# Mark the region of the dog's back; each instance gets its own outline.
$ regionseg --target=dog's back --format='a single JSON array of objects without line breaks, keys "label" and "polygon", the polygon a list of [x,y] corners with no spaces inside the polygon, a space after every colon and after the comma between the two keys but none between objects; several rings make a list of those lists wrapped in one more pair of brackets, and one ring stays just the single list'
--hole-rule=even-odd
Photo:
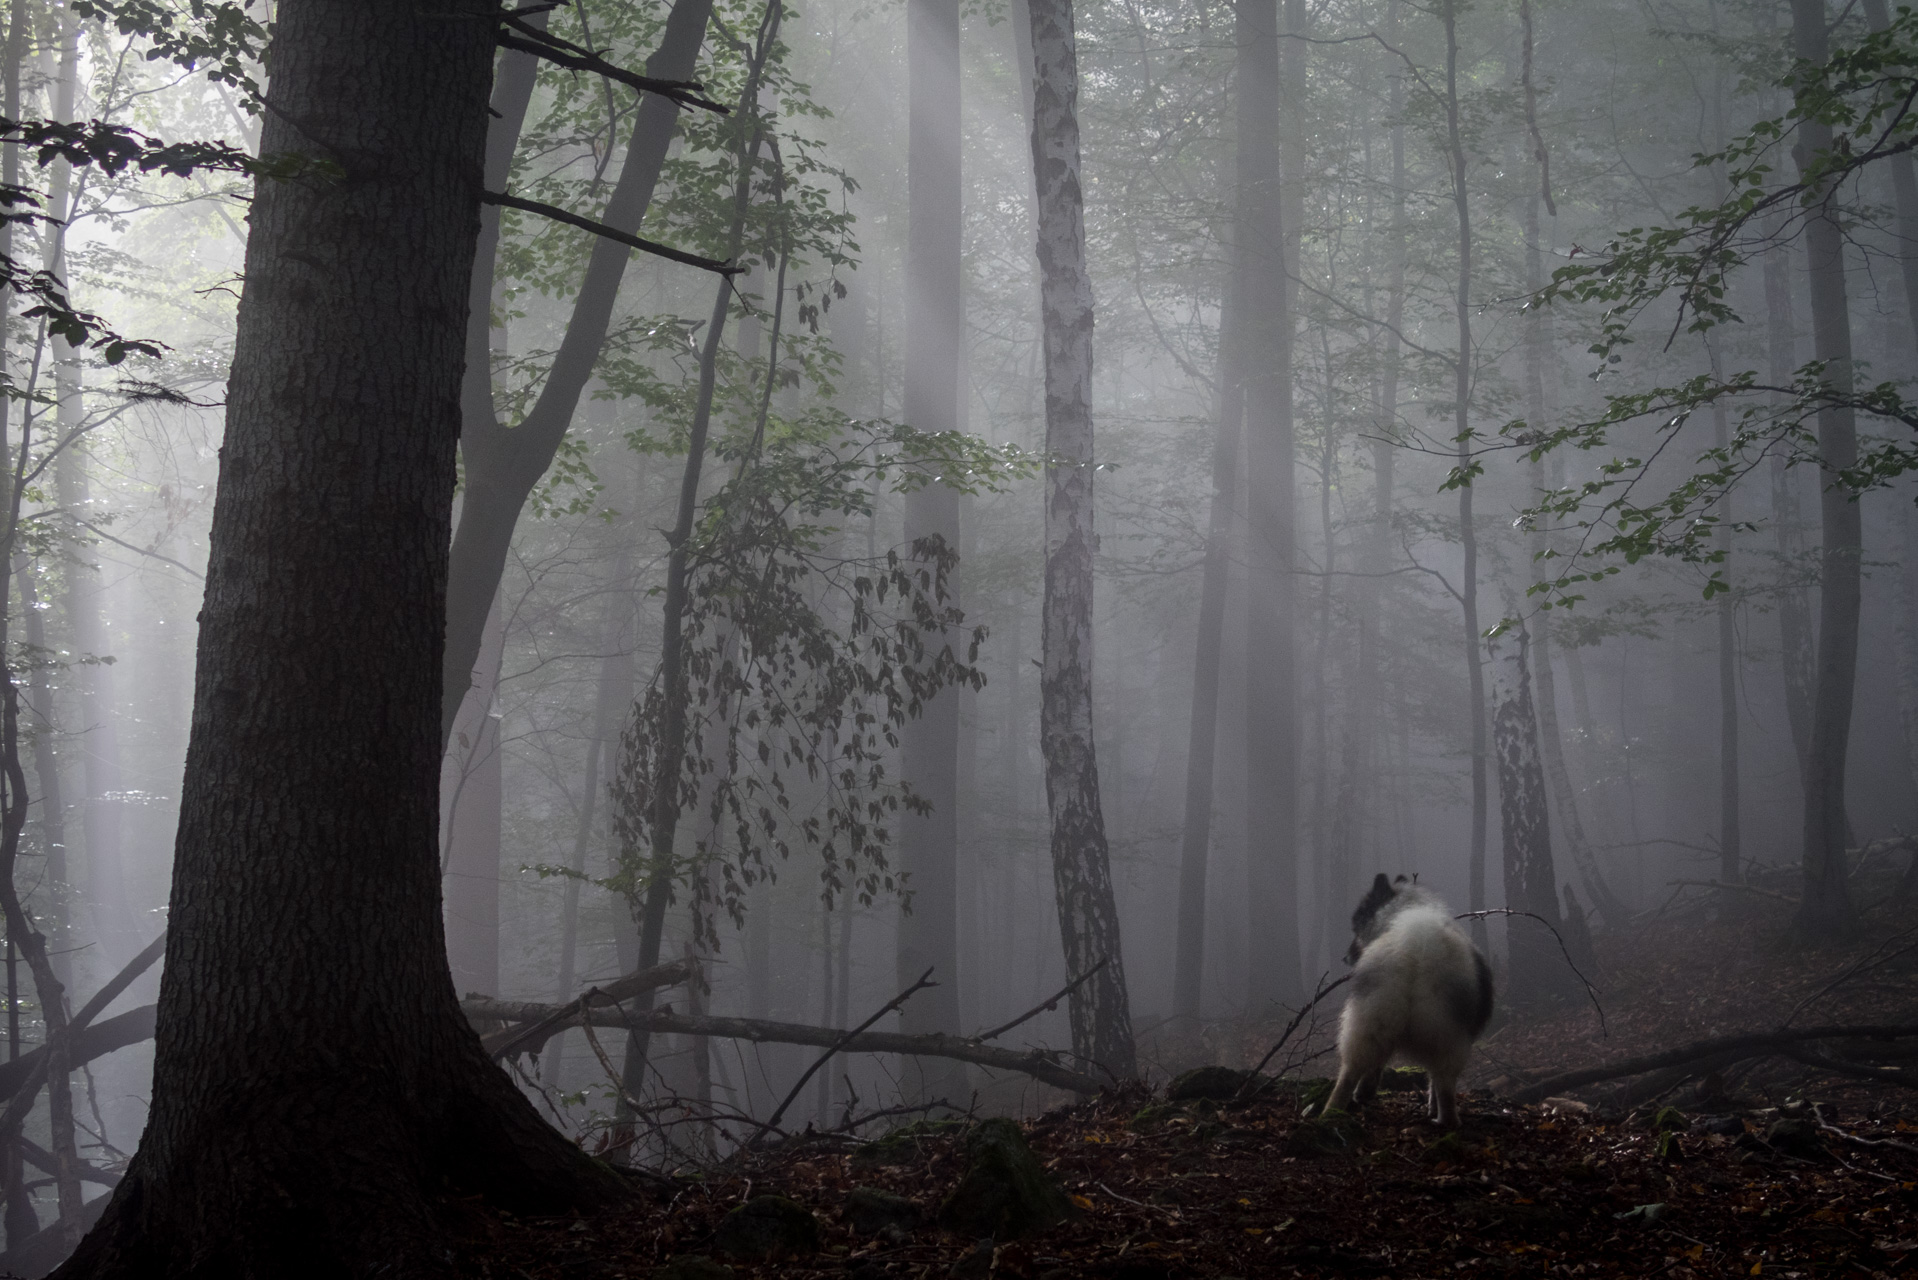
[{"label": "dog's back", "polygon": [[1426,1069],[1432,1085],[1432,1104],[1442,1124],[1456,1123],[1456,1083],[1468,1060],[1471,1044],[1491,1019],[1494,986],[1488,964],[1440,900],[1422,888],[1402,880],[1395,886],[1381,874],[1353,917],[1356,956],[1350,996],[1342,1013],[1339,1043],[1342,1070],[1327,1107],[1342,1109],[1375,1089],[1379,1074],[1392,1058],[1401,1057]]}]

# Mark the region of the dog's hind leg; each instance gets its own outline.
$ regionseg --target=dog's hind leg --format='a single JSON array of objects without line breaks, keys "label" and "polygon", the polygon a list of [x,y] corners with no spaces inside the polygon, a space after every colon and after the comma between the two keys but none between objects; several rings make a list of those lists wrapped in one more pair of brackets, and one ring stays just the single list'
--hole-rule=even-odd
[{"label": "dog's hind leg", "polygon": [[1339,1046],[1341,1059],[1340,1072],[1323,1111],[1351,1111],[1354,1096],[1370,1085],[1375,1092],[1379,1076],[1390,1055],[1389,1048],[1380,1045],[1375,1037],[1362,1033],[1342,1035]]},{"label": "dog's hind leg", "polygon": [[1359,1105],[1369,1104],[1378,1094],[1384,1068],[1383,1064],[1359,1080],[1354,1090],[1354,1102]]},{"label": "dog's hind leg", "polygon": [[1441,1129],[1450,1130],[1458,1128],[1457,1095],[1458,1073],[1428,1070],[1429,1088],[1428,1098],[1430,1113]]}]

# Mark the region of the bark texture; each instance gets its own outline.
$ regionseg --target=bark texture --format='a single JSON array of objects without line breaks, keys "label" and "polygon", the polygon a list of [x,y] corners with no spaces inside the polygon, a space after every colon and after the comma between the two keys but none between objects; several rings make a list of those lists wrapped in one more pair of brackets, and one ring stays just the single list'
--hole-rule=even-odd
[{"label": "bark texture", "polygon": [[[1804,890],[1796,920],[1797,932],[1812,939],[1847,936],[1857,921],[1847,881],[1845,782],[1859,639],[1862,531],[1860,507],[1837,475],[1857,462],[1854,412],[1848,408],[1829,408],[1819,413],[1817,434],[1821,464],[1821,585],[1811,721],[1805,768],[1803,846]],[[1836,190],[1826,187],[1806,215],[1806,239],[1816,358],[1825,363],[1824,377],[1835,393],[1849,396],[1853,385],[1852,349],[1844,264],[1844,236]],[[1794,53],[1801,59],[1821,65],[1829,56],[1824,0],[1792,0]],[[1795,153],[1801,168],[1833,147],[1831,127],[1815,119],[1802,120]]]},{"label": "bark texture", "polygon": [[[907,34],[909,66],[907,311],[905,329],[904,418],[922,432],[958,430],[964,314],[962,227],[959,0],[907,0]],[[900,1027],[906,1033],[960,1033],[960,979],[958,957],[958,780],[961,693],[949,688],[938,693],[902,729],[901,776],[932,808],[927,815],[901,814],[897,831],[899,856],[913,894],[910,914],[901,914],[896,939],[897,972],[901,988],[932,967],[939,986],[923,991],[901,1010]],[[943,485],[931,485],[905,496],[904,533],[908,542],[935,536],[957,550],[960,536],[959,495]],[[970,1096],[962,1071],[945,1062],[902,1063],[904,1096],[913,1101]]]},{"label": "bark texture", "polygon": [[1092,718],[1095,452],[1091,407],[1093,300],[1085,259],[1074,25],[1070,0],[1030,0],[1035,82],[1032,148],[1039,214],[1038,238],[1045,373],[1047,443],[1041,730],[1057,904],[1067,972],[1078,975],[1105,961],[1100,973],[1069,998],[1074,1053],[1122,1081],[1136,1075],[1135,1053],[1094,746]]},{"label": "bark texture", "polygon": [[447,559],[462,362],[494,47],[488,0],[286,0],[279,8],[262,151],[322,154],[343,169],[340,180],[261,185],[253,204],[208,572],[158,1020],[152,1111],[141,1147],[104,1216],[60,1276],[323,1276],[436,1273],[441,1238],[434,1202],[449,1190],[546,1213],[614,1198],[620,1184],[554,1132],[484,1053],[457,1006],[445,959],[435,838]]},{"label": "bark texture", "polygon": [[[1546,787],[1532,690],[1529,635],[1524,625],[1487,645],[1496,680],[1492,731],[1498,768],[1506,907],[1535,914],[1556,929],[1561,922],[1547,803]],[[1508,999],[1515,1005],[1534,1003],[1564,991],[1570,976],[1552,934],[1536,921],[1508,917]]]}]

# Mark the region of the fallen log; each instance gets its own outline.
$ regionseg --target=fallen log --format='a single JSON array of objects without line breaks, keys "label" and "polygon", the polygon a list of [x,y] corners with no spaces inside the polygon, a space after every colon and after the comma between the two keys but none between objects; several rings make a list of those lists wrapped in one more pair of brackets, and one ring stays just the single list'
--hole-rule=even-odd
[{"label": "fallen log", "polygon": [[535,1011],[542,1022],[564,1009],[572,1026],[583,1020],[597,1027],[832,1048],[838,1046],[839,1051],[944,1058],[1025,1074],[1055,1087],[1082,1094],[1096,1094],[1102,1086],[1096,1079],[1063,1065],[1044,1050],[1017,1051],[945,1034],[909,1035],[885,1032],[863,1032],[849,1038],[839,1029],[755,1019],[678,1014],[665,1010],[623,1010],[600,1002],[576,1011],[572,1006],[530,1006],[470,998],[461,1005],[470,1018],[505,1018],[508,1010]]},{"label": "fallen log", "polygon": [[1553,1076],[1518,1089],[1509,1095],[1514,1102],[1531,1102],[1593,1084],[1683,1065],[1737,1050],[1768,1052],[1808,1042],[1827,1040],[1888,1040],[1918,1037],[1918,1025],[1873,1025],[1869,1026],[1827,1026],[1742,1033],[1711,1038],[1656,1054]]},{"label": "fallen log", "polygon": [[586,991],[574,1000],[558,1006],[531,1002],[508,1002],[470,995],[460,1006],[475,1027],[492,1022],[515,1024],[482,1033],[482,1044],[492,1058],[499,1059],[521,1053],[538,1053],[551,1036],[578,1023],[581,1013],[588,1008],[613,1006],[642,993],[683,983],[693,975],[693,962],[684,959],[646,968]]}]

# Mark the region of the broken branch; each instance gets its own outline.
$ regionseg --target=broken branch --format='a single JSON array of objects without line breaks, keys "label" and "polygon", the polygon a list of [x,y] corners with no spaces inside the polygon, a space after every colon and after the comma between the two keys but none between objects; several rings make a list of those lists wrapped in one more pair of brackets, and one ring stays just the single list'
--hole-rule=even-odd
[{"label": "broken branch", "polygon": [[787,1110],[806,1084],[818,1070],[847,1044],[888,1014],[899,1008],[920,990],[937,985],[931,979],[934,969],[930,966],[915,982],[854,1029],[845,1033],[820,1056],[801,1076],[766,1123],[766,1128],[775,1129]]},{"label": "broken branch", "polygon": [[481,202],[527,212],[570,225],[650,254],[725,276],[741,274],[746,268],[674,249],[658,242],[624,232],[602,223],[576,214],[554,205],[489,191],[481,191]]}]

